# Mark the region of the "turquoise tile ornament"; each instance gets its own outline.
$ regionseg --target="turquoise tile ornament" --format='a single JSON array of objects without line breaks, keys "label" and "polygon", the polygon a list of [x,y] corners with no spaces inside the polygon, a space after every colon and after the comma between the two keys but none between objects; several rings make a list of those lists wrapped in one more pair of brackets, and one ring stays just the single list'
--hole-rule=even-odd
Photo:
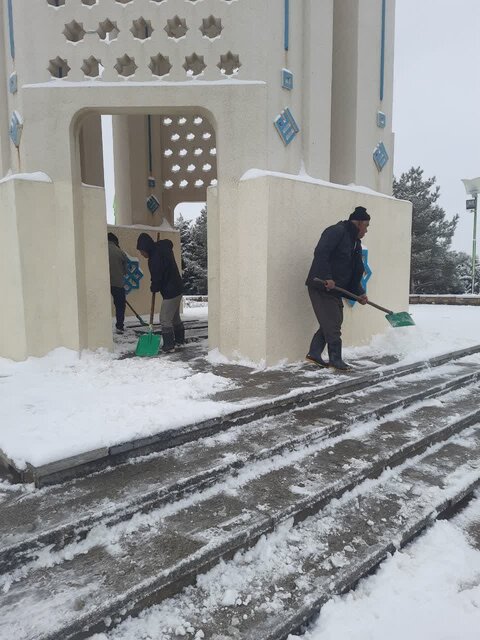
[{"label": "turquoise tile ornament", "polygon": [[15,94],[18,90],[18,86],[17,73],[15,72],[9,75],[9,91],[11,94]]},{"label": "turquoise tile ornament", "polygon": [[387,151],[383,142],[380,142],[375,149],[373,154],[373,158],[379,172],[381,171],[388,162],[389,158]]},{"label": "turquoise tile ornament", "polygon": [[133,290],[137,290],[140,286],[140,281],[143,277],[143,273],[140,268],[138,260],[128,257],[127,269],[127,273],[124,277],[124,287],[126,294],[130,293]]},{"label": "turquoise tile ornament", "polygon": [[380,111],[378,111],[377,114],[377,126],[380,128],[385,128],[386,124],[386,116],[384,112]]},{"label": "turquoise tile ornament", "polygon": [[286,89],[290,91],[293,89],[293,73],[289,70],[283,67],[282,72],[282,88]]},{"label": "turquoise tile ornament", "polygon": [[153,214],[157,211],[160,205],[160,204],[157,198],[156,198],[153,194],[148,197],[146,202],[147,206],[147,209]]},{"label": "turquoise tile ornament", "polygon": [[[364,267],[364,271],[361,280],[361,285],[365,292],[367,291],[367,284],[372,274],[371,268],[369,267],[368,260],[368,249],[362,249],[362,259]],[[356,304],[356,300],[350,300],[346,299],[347,303],[352,307]]]},{"label": "turquoise tile ornament", "polygon": [[11,117],[10,121],[9,130],[9,134],[12,141],[17,148],[19,147],[23,130],[23,121],[20,115],[17,111],[14,111]]},{"label": "turquoise tile ornament", "polygon": [[275,127],[286,147],[294,139],[300,130],[300,129],[289,109],[290,108],[285,108],[277,117],[274,122]]}]

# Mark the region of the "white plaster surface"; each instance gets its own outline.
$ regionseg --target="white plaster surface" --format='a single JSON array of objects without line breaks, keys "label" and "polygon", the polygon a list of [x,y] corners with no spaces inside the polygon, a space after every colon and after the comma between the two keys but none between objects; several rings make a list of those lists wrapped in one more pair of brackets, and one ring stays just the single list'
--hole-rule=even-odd
[{"label": "white plaster surface", "polygon": [[[275,313],[280,294],[292,301],[292,308],[305,308],[304,278],[315,242],[323,226],[346,213],[366,188],[390,196],[393,143],[391,125],[394,1],[388,3],[384,102],[379,99],[380,4],[359,0],[291,3],[288,52],[283,47],[284,17],[277,0],[231,2],[170,0],[160,3],[141,0],[126,4],[103,0],[91,7],[70,1],[57,9],[42,1],[15,0],[14,21],[18,91],[4,100],[9,115],[17,110],[25,124],[18,151],[4,134],[0,138],[3,171],[24,175],[44,172],[52,181],[49,197],[37,197],[31,176],[23,198],[18,191],[2,194],[2,206],[16,207],[9,224],[26,220],[30,196],[41,220],[47,253],[37,253],[37,265],[26,270],[23,233],[30,234],[22,225],[7,253],[21,289],[11,294],[13,317],[22,317],[22,309],[53,309],[37,314],[37,322],[25,325],[25,347],[6,346],[3,355],[20,358],[61,346],[77,349],[111,346],[111,323],[105,267],[105,222],[103,192],[81,185],[80,132],[86,117],[112,113],[114,117],[202,113],[215,129],[218,186],[209,190],[209,258],[211,345],[226,354],[241,349],[246,355],[263,353],[269,362],[280,357],[298,357],[301,342],[313,323],[300,315],[286,336]],[[368,240],[377,273],[399,284],[393,303],[399,307],[407,294],[409,240],[405,215],[400,225],[378,223],[382,233],[397,232],[396,245],[404,241],[395,266],[387,265],[382,252],[386,241],[373,228]],[[134,146],[119,141],[115,163],[121,173],[144,185],[149,172],[145,154],[130,156]],[[142,207],[133,203],[131,187],[121,178],[116,185],[125,205],[119,224],[144,223],[149,219]],[[272,124],[274,117],[288,106],[301,127],[298,136],[286,147]],[[288,176],[265,185],[258,180],[238,182],[252,166]],[[183,38],[168,38],[163,26],[176,14],[185,19],[189,29]],[[389,164],[380,175],[373,162],[372,151],[382,139],[391,153]],[[210,41],[198,28],[210,14],[222,20],[222,35]],[[229,50],[240,58],[238,72],[228,79],[216,65]],[[118,24],[118,39],[102,42],[95,30],[106,17]],[[392,200],[371,195],[373,208],[379,221],[398,207]],[[152,22],[153,35],[141,42],[129,30],[140,16]],[[193,52],[203,57],[207,68],[192,79],[182,67]],[[173,66],[163,79],[153,75],[148,64],[160,52]],[[0,76],[7,78],[14,68],[6,36],[1,43]],[[303,171],[319,181],[360,185],[349,190],[336,189],[332,186],[290,180]],[[71,67],[65,78],[53,80],[47,67],[58,55]],[[128,79],[120,76],[114,66],[127,52],[138,67]],[[81,68],[90,55],[101,60],[103,70],[100,78],[86,77]],[[55,268],[53,292],[44,295],[35,272]],[[88,32],[78,44],[68,41],[63,31],[75,20]],[[294,91],[281,88],[281,69],[287,67],[294,75]],[[285,290],[285,259],[287,247],[294,249],[295,258]],[[165,218],[172,223],[170,212],[160,211],[152,218],[152,227],[159,227]],[[376,112],[380,108],[387,114],[387,128],[376,128]],[[0,26],[7,37],[6,3],[2,3]],[[246,289],[252,275],[254,295]],[[96,170],[90,180],[102,183]],[[93,154],[97,145],[91,144],[88,153]],[[259,269],[253,274],[252,258]],[[365,338],[361,330],[354,341]],[[269,291],[258,291],[261,282]],[[134,242],[125,236],[127,248]],[[347,340],[352,322],[347,321]]]}]

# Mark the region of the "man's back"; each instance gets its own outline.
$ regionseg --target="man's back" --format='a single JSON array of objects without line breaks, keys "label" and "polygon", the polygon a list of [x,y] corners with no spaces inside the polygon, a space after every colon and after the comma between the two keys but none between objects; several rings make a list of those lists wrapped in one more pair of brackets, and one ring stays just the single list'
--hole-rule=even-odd
[{"label": "man's back", "polygon": [[110,285],[114,287],[124,287],[124,276],[127,270],[127,262],[128,260],[126,255],[113,241],[109,241],[108,244],[109,264],[110,274]]},{"label": "man's back", "polygon": [[357,290],[359,277],[363,271],[363,264],[361,260],[361,244],[357,237],[357,229],[350,221],[341,221],[334,225],[327,227],[322,234],[314,252],[314,258],[306,282],[307,286],[317,286],[313,278],[319,278],[323,280],[333,280],[340,287],[353,290]]},{"label": "man's back", "polygon": [[182,279],[173,252],[173,243],[167,239],[156,241],[149,257],[149,266],[151,274],[152,286],[152,290],[160,292],[163,298],[170,299],[175,297],[183,293],[183,286]]}]

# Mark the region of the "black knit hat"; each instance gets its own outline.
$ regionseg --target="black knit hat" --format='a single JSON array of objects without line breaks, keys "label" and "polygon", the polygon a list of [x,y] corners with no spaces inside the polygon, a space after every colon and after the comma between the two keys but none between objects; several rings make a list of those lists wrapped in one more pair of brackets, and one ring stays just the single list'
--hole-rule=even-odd
[{"label": "black knit hat", "polygon": [[350,214],[349,219],[351,221],[368,221],[370,220],[370,216],[367,212],[366,208],[365,208],[361,206],[357,206],[352,214]]}]

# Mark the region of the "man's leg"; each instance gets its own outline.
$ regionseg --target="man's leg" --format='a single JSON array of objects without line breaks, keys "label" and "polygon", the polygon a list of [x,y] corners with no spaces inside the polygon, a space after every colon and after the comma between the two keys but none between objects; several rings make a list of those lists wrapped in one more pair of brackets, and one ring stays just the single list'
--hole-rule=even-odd
[{"label": "man's leg", "polygon": [[313,309],[320,325],[319,329],[312,339],[311,350],[308,355],[313,355],[315,358],[309,358],[321,365],[324,361],[317,349],[323,350],[325,343],[328,344],[328,348],[330,359],[330,364],[336,368],[343,369],[348,368],[341,359],[341,328],[343,321],[343,304],[342,299],[336,296],[319,291],[313,288],[309,287],[309,293]]},{"label": "man's leg", "polygon": [[115,287],[111,286],[111,293],[113,298],[116,314],[116,328],[118,332],[123,332],[124,328],[124,322],[126,303],[126,298],[125,289],[122,287]]},{"label": "man's leg", "polygon": [[167,353],[173,351],[175,346],[174,322],[174,318],[179,317],[178,311],[181,299],[181,295],[171,299],[163,299],[160,311],[160,321],[162,332],[163,343],[162,350]]},{"label": "man's leg", "polygon": [[177,309],[174,316],[172,321],[173,325],[175,344],[178,345],[183,345],[185,342],[185,329],[179,313],[182,296],[179,296]]},{"label": "man's leg", "polygon": [[323,331],[321,318],[322,316],[321,300],[319,296],[319,292],[316,289],[309,287],[308,291],[312,306],[313,309],[319,324],[319,328],[312,338],[306,359],[320,366],[324,367],[328,367],[328,362],[322,358],[322,354],[326,345],[326,340]]}]

